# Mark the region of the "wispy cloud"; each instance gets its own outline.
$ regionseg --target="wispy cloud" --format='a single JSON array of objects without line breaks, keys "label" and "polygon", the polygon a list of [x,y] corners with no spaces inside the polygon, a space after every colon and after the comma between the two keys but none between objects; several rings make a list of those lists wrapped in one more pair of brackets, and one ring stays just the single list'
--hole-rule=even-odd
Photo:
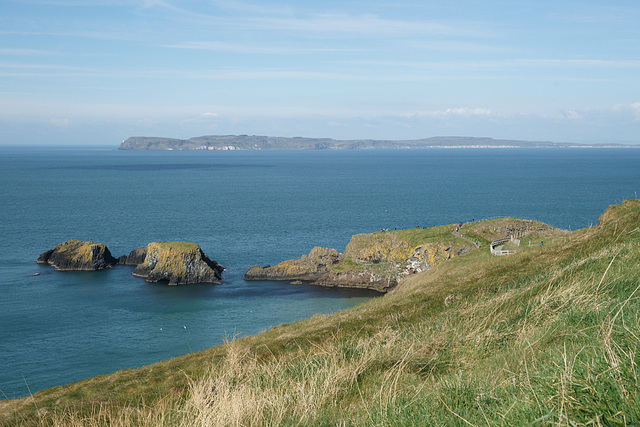
[{"label": "wispy cloud", "polygon": [[276,45],[240,44],[221,42],[199,42],[193,41],[177,44],[167,45],[163,45],[163,47],[171,48],[201,50],[250,54],[277,54],[281,55],[326,53],[337,52],[361,52],[365,50],[361,49],[339,48],[325,48],[303,47]]},{"label": "wispy cloud", "polygon": [[32,56],[47,56],[56,54],[58,53],[53,51],[47,50],[35,49],[13,48],[0,48],[0,55],[9,55]]},{"label": "wispy cloud", "polygon": [[640,68],[640,60],[617,59],[613,60],[593,59],[586,58],[582,59],[562,59],[539,58],[535,59],[516,59],[496,62],[505,66],[522,67],[530,66],[547,67],[565,66],[591,68]]},{"label": "wispy cloud", "polygon": [[449,25],[436,22],[422,21],[395,20],[382,18],[374,14],[353,15],[349,14],[316,14],[301,18],[279,17],[251,17],[246,20],[254,27],[266,29],[311,33],[324,33],[329,35],[346,34],[385,36],[398,36],[405,37],[418,34],[423,35],[444,35],[460,37],[465,36],[478,36],[484,33],[472,29]]},{"label": "wispy cloud", "polygon": [[88,68],[65,65],[43,64],[21,63],[14,63],[0,62],[0,69],[19,70],[42,70],[47,71],[86,72],[92,70]]},{"label": "wispy cloud", "polygon": [[267,5],[246,2],[234,0],[211,0],[211,3],[220,9],[236,13],[260,15],[293,15],[294,11],[290,6],[282,5],[271,2]]},{"label": "wispy cloud", "polygon": [[31,5],[44,5],[48,6],[71,7],[82,7],[105,6],[121,5],[126,4],[130,4],[132,0],[21,0],[18,2]]},{"label": "wispy cloud", "polygon": [[423,111],[404,114],[402,115],[406,117],[429,117],[433,118],[456,117],[463,117],[467,118],[474,117],[484,117],[497,116],[497,114],[490,109],[479,107],[457,107],[455,108],[449,108],[442,110]]},{"label": "wispy cloud", "polygon": [[636,102],[631,104],[626,108],[631,111],[635,119],[636,120],[640,121],[640,102]]},{"label": "wispy cloud", "polygon": [[425,20],[389,19],[373,13],[356,14],[340,12],[332,13],[309,13],[303,8],[293,9],[289,6],[266,6],[252,3],[223,0],[217,0],[212,2],[218,9],[218,14],[214,9],[208,12],[194,12],[186,8],[165,0],[144,0],[145,7],[168,11],[173,14],[172,18],[179,20],[191,19],[193,23],[210,26],[214,24],[236,30],[262,30],[290,32],[317,37],[333,38],[346,36],[409,37],[418,35],[447,36],[458,38],[465,37],[484,37],[488,35],[486,29],[475,28],[467,24],[449,24],[433,20]]},{"label": "wispy cloud", "polygon": [[115,31],[112,29],[106,29],[102,31],[71,30],[67,31],[59,30],[61,31],[0,31],[0,35],[12,35],[33,37],[64,38],[77,38],[96,39],[118,41],[140,41],[142,37],[134,31],[129,32]]},{"label": "wispy cloud", "polygon": [[418,51],[433,51],[456,52],[479,53],[514,53],[514,49],[510,47],[504,47],[485,43],[481,43],[475,40],[456,40],[452,39],[446,40],[435,39],[429,40],[421,40],[411,40],[406,42],[407,46]]}]

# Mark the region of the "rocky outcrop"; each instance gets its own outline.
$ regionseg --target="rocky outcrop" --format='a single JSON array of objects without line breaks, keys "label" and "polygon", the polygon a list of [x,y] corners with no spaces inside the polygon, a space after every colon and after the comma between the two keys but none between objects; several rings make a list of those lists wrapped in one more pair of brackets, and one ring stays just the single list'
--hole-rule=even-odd
[{"label": "rocky outcrop", "polygon": [[145,279],[150,282],[168,281],[170,285],[176,285],[196,283],[210,283],[219,284],[222,278],[221,274],[224,269],[216,262],[209,259],[202,251],[199,245],[186,242],[152,242],[147,247],[147,251],[144,261],[136,267],[132,274]]},{"label": "rocky outcrop", "polygon": [[119,257],[118,262],[121,265],[132,265],[136,266],[144,262],[147,252],[147,246],[138,247],[129,253],[129,255],[123,255]]},{"label": "rocky outcrop", "polygon": [[447,227],[435,232],[427,229],[380,232],[356,235],[352,237],[343,255],[334,249],[316,247],[307,255],[295,260],[284,261],[274,266],[251,266],[245,275],[245,280],[287,280],[291,281],[304,280],[317,285],[337,287],[363,288],[386,292],[394,288],[400,280],[408,275],[424,271],[451,258],[468,253],[473,249],[470,243],[462,239],[458,239],[450,234],[450,229]]},{"label": "rocky outcrop", "polygon": [[299,259],[285,261],[273,266],[267,266],[261,267],[257,265],[251,266],[245,274],[245,280],[313,280],[318,279],[321,275],[330,271],[341,259],[341,254],[335,249],[320,247],[314,247],[308,255],[304,255]]},{"label": "rocky outcrop", "polygon": [[471,247],[465,244],[450,242],[431,242],[420,245],[413,249],[413,252],[404,264],[404,268],[399,272],[402,277],[407,275],[424,271],[447,260],[457,256],[463,255],[471,251]]},{"label": "rocky outcrop", "polygon": [[104,244],[96,243],[90,241],[70,240],[60,244],[49,250],[42,253],[37,260],[38,263],[47,263],[59,270],[72,271],[87,271],[100,270],[111,267],[118,264],[118,260],[112,256],[109,250]]},{"label": "rocky outcrop", "polygon": [[397,286],[398,282],[398,276],[388,271],[384,271],[379,273],[369,270],[354,270],[336,271],[328,272],[320,277],[312,283],[318,285],[329,287],[360,288],[374,290],[380,292],[388,292]]},{"label": "rocky outcrop", "polygon": [[167,281],[171,285],[195,283],[220,283],[222,278],[221,274],[224,269],[216,262],[208,258],[197,244],[184,242],[153,242],[146,246],[139,247],[117,259],[112,256],[108,248],[103,244],[99,244],[89,241],[70,240],[42,253],[37,260],[38,263],[47,263],[59,270],[99,270],[117,265],[136,265],[133,275],[145,278],[149,282]]}]

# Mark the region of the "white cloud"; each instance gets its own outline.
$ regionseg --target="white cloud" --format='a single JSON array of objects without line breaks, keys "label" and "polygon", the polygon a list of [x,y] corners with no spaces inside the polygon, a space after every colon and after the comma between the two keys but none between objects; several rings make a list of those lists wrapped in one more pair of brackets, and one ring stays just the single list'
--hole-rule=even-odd
[{"label": "white cloud", "polygon": [[564,117],[568,119],[575,120],[581,119],[582,118],[582,114],[578,113],[579,112],[573,110],[569,110],[564,113]]},{"label": "white cloud", "polygon": [[411,113],[406,116],[413,117],[466,117],[466,118],[479,116],[484,117],[495,116],[495,114],[492,110],[484,108],[479,108],[460,107],[456,108],[448,108],[443,110],[426,111]]},{"label": "white cloud", "polygon": [[611,108],[611,110],[616,116],[631,115],[634,121],[640,121],[640,101],[629,104],[618,104]]},{"label": "white cloud", "polygon": [[52,118],[47,121],[54,126],[59,127],[67,127],[71,124],[71,120],[67,118]]}]

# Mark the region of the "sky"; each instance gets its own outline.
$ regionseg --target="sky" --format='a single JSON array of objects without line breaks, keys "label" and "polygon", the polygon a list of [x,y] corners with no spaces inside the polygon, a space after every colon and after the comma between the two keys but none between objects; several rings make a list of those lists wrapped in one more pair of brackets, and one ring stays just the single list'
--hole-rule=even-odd
[{"label": "sky", "polygon": [[160,136],[178,138],[223,134],[320,137],[340,139],[416,139],[437,136],[470,136],[539,141],[587,143],[640,143],[640,3],[636,0],[484,0],[349,0],[316,2],[297,0],[1,0],[0,5],[0,145],[117,145],[129,136]]}]

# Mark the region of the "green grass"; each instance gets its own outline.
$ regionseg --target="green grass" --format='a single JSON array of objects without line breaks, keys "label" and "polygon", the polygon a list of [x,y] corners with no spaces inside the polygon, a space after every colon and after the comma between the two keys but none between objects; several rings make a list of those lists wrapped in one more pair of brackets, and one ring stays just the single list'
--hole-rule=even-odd
[{"label": "green grass", "polygon": [[386,263],[376,264],[364,264],[358,263],[354,261],[350,258],[345,258],[338,264],[332,268],[332,272],[354,271],[370,271],[374,273],[379,273],[384,272],[388,270],[388,266]]},{"label": "green grass", "polygon": [[439,226],[426,228],[416,228],[404,230],[392,231],[398,234],[402,239],[408,241],[410,245],[415,246],[420,244],[424,241],[443,237],[448,238],[451,236],[451,232],[455,226],[453,225],[443,225]]},{"label": "green grass", "polygon": [[0,421],[5,425],[378,425],[569,425],[640,425],[640,379],[638,374],[640,339],[640,200],[631,200],[607,210],[600,225],[555,238],[511,256],[492,257],[486,248],[451,260],[428,271],[408,277],[395,291],[348,310],[274,328],[261,334],[137,370],[127,370],[40,392],[29,398],[0,402]]},{"label": "green grass", "polygon": [[188,242],[172,241],[158,241],[160,242],[153,242],[162,246],[161,247],[168,249],[172,249],[181,251],[186,250],[186,251],[195,249],[200,247],[197,244]]}]

